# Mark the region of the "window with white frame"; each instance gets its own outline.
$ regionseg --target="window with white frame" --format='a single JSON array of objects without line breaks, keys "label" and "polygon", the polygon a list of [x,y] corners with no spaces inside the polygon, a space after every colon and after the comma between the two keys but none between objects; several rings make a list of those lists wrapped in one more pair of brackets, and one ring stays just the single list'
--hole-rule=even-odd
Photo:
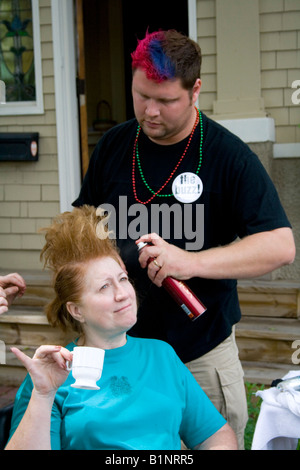
[{"label": "window with white frame", "polygon": [[43,105],[42,80],[39,13],[39,4],[38,0],[0,0],[0,79],[5,83],[6,95],[6,102],[0,105],[0,115],[11,115],[40,114],[44,112]]}]

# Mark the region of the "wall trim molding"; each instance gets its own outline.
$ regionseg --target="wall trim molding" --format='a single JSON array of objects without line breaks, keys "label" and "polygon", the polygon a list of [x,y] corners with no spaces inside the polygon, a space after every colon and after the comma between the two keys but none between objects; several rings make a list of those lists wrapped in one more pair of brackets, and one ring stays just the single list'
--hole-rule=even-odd
[{"label": "wall trim molding", "polygon": [[244,141],[244,142],[249,143],[266,142],[268,141],[275,142],[275,123],[274,119],[267,117],[257,118],[234,119],[228,120],[216,120],[218,123],[236,135]]},{"label": "wall trim molding", "polygon": [[274,158],[300,158],[300,143],[276,143],[278,144],[274,144],[273,150],[273,154]]},{"label": "wall trim molding", "polygon": [[275,121],[271,118],[266,117],[264,118],[250,118],[226,120],[215,120],[221,125],[243,140],[246,144],[252,143],[273,142],[273,158],[277,159],[282,158],[300,158],[300,143],[275,143]]}]

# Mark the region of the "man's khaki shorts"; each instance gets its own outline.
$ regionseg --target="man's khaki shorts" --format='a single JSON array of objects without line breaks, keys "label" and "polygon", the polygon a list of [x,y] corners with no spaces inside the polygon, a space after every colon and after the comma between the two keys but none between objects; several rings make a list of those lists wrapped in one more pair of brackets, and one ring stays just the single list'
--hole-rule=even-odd
[{"label": "man's khaki shorts", "polygon": [[185,364],[194,376],[202,388],[225,419],[235,432],[237,437],[240,450],[244,449],[244,433],[248,417],[247,403],[243,376],[244,376],[243,370],[238,355],[238,349],[235,340],[235,336],[234,332],[223,342],[213,350],[201,357]]}]

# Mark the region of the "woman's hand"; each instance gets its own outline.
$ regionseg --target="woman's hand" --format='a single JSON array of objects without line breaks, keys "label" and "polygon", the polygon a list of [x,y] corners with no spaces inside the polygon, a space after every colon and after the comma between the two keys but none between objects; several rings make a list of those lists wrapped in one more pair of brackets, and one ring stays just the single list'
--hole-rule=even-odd
[{"label": "woman's hand", "polygon": [[55,394],[56,390],[62,385],[70,372],[66,368],[66,360],[72,360],[72,353],[68,350],[60,346],[48,345],[43,345],[37,349],[32,359],[16,348],[11,348],[12,351],[23,364],[26,368],[32,379],[36,392],[42,395],[48,395]]},{"label": "woman's hand", "polygon": [[15,432],[6,447],[7,450],[51,450],[51,439],[50,435],[51,421],[51,413],[56,391],[59,387],[66,379],[69,373],[66,369],[66,360],[72,360],[72,353],[63,347],[51,345],[46,345],[38,348],[35,353],[32,359],[16,348],[11,348],[12,351],[27,369],[33,382],[34,386],[28,406]]},{"label": "woman's hand", "polygon": [[12,273],[4,276],[0,276],[0,314],[8,311],[8,307],[12,304],[16,297],[21,297],[24,293],[26,289],[26,284],[23,278],[17,273]]}]

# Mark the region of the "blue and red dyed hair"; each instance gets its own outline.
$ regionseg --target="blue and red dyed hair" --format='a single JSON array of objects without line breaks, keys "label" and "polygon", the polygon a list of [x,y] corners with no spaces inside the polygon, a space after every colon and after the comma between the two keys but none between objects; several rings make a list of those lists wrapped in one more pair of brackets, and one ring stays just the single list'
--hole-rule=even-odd
[{"label": "blue and red dyed hair", "polygon": [[188,89],[193,87],[196,79],[200,77],[201,61],[201,50],[197,43],[196,43],[189,38],[174,30],[163,31],[162,30],[152,33],[147,32],[144,39],[138,41],[137,49],[132,53],[132,67],[133,71],[138,68],[142,69],[145,72],[148,79],[159,83],[166,80],[180,78],[184,87]]},{"label": "blue and red dyed hair", "polygon": [[148,79],[153,80],[157,82],[161,82],[165,80],[175,78],[175,68],[170,59],[163,50],[162,43],[165,39],[165,31],[159,31],[149,34],[147,33],[145,39],[138,41],[138,45],[134,53],[132,53],[132,65],[133,69],[142,68],[145,72]]}]

